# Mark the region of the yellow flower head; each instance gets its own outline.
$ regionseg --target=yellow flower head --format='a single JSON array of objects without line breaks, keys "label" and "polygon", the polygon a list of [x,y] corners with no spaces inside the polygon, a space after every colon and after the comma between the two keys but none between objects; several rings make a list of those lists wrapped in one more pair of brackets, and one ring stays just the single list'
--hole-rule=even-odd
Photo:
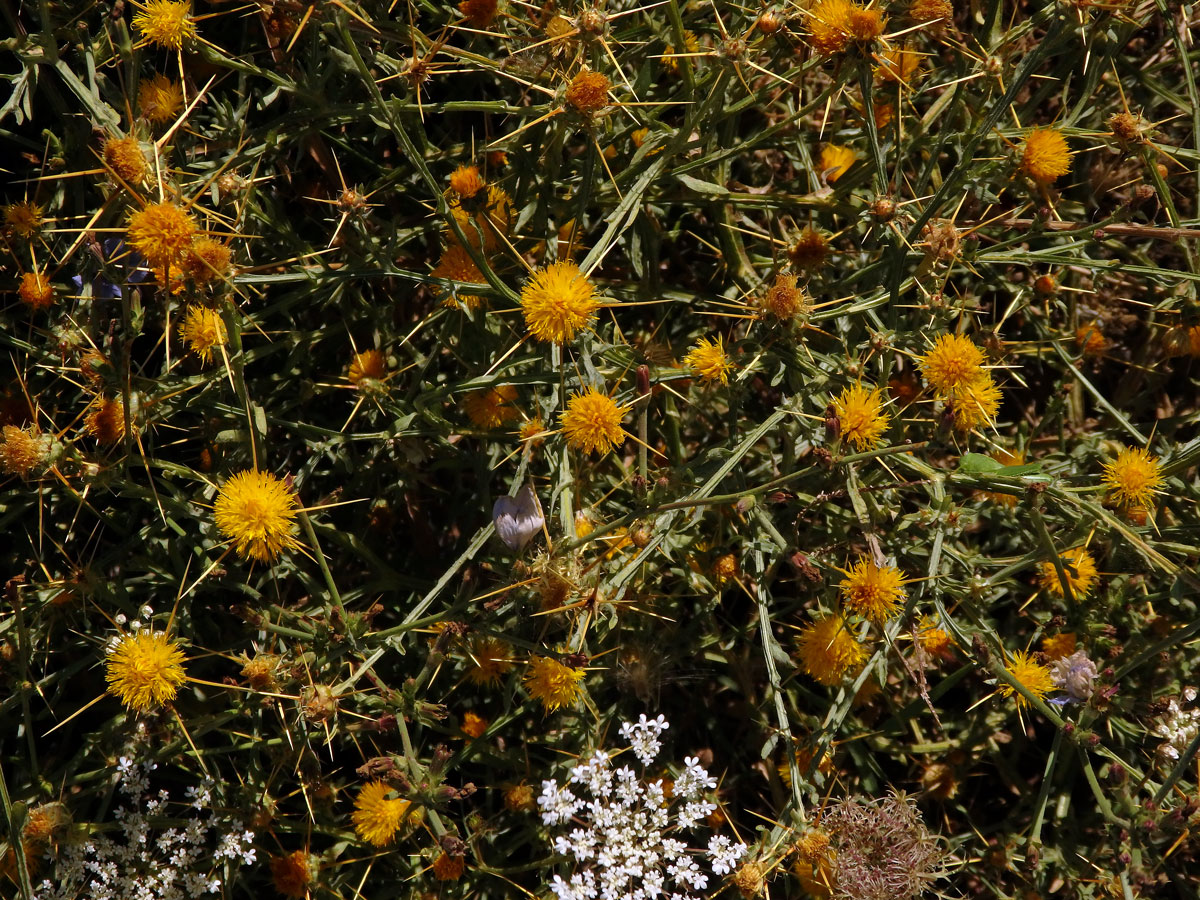
[{"label": "yellow flower head", "polygon": [[464,713],[460,727],[461,731],[469,737],[477,739],[485,733],[489,725],[489,721],[473,712],[468,711]]},{"label": "yellow flower head", "polygon": [[12,425],[5,425],[2,429],[3,439],[0,443],[0,470],[8,474],[14,474],[24,478],[46,458],[48,450],[47,441],[34,425],[25,430]]},{"label": "yellow flower head", "polygon": [[394,839],[396,834],[404,824],[411,804],[407,799],[387,797],[393,789],[383,781],[375,780],[362,787],[355,799],[351,820],[359,839],[377,847],[388,846]]},{"label": "yellow flower head", "polygon": [[1065,138],[1060,130],[1053,128],[1038,128],[1031,131],[1026,138],[1020,163],[1020,170],[1039,182],[1048,183],[1069,172],[1071,167],[1071,155]]},{"label": "yellow flower head", "polygon": [[[1006,667],[1016,680],[1039,700],[1055,688],[1050,669],[1036,661],[1031,654],[1017,650],[1006,663]],[[1016,694],[1018,706],[1027,706],[1030,702],[1022,695],[1017,693],[1011,685],[1005,683],[1000,688],[1002,695],[1006,697]]]},{"label": "yellow flower head", "polygon": [[190,307],[179,329],[180,338],[184,341],[190,351],[198,355],[202,362],[207,364],[212,360],[215,348],[223,347],[227,341],[227,333],[223,319],[218,311],[201,305]]},{"label": "yellow flower head", "polygon": [[270,857],[269,866],[276,891],[286,897],[301,900],[307,896],[312,882],[312,868],[308,852],[304,850],[297,850],[282,857]]},{"label": "yellow flower head", "polygon": [[920,368],[927,382],[943,397],[950,397],[958,390],[967,386],[978,378],[983,371],[982,366],[985,359],[983,351],[966,337],[948,334],[940,337],[926,355],[919,359]]},{"label": "yellow flower head", "polygon": [[528,330],[537,340],[562,344],[571,341],[579,331],[588,325],[598,305],[593,285],[577,266],[569,262],[557,262],[548,267],[537,270],[521,291],[520,300]]},{"label": "yellow flower head", "polygon": [[488,387],[469,392],[463,400],[463,405],[469,419],[478,428],[488,430],[496,429],[519,417],[519,411],[511,404],[517,397],[517,387],[510,385],[503,385],[498,387]]},{"label": "yellow flower head", "polygon": [[585,670],[572,668],[548,657],[535,656],[529,664],[529,668],[524,678],[525,687],[533,698],[539,701],[547,713],[563,707],[573,705],[581,694],[583,689],[580,683],[585,676]]},{"label": "yellow flower head", "polygon": [[348,379],[352,385],[361,390],[371,389],[385,381],[388,373],[387,359],[379,349],[369,349],[354,354],[348,369]]},{"label": "yellow flower head", "polygon": [[4,221],[6,228],[22,238],[27,240],[39,231],[44,221],[44,211],[40,205],[28,201],[23,201],[4,206]]},{"label": "yellow flower head", "polygon": [[833,402],[833,408],[840,422],[842,437],[853,444],[857,450],[864,451],[879,446],[890,422],[890,415],[884,411],[885,401],[881,389],[868,389],[859,384],[845,389]]},{"label": "yellow flower head", "polygon": [[460,855],[451,855],[442,851],[432,864],[432,871],[435,878],[440,881],[451,881],[458,880],[462,875],[465,869],[465,858]]},{"label": "yellow flower head", "polygon": [[189,3],[172,0],[149,0],[143,5],[139,5],[133,19],[133,25],[142,38],[141,44],[151,43],[172,50],[180,50],[186,40],[194,39],[197,34]]},{"label": "yellow flower head", "polygon": [[812,270],[820,268],[825,262],[831,252],[828,238],[809,225],[800,234],[796,240],[788,248],[788,257],[794,267],[805,270]]},{"label": "yellow flower head", "polygon": [[[1060,557],[1067,582],[1075,599],[1082,600],[1088,595],[1098,579],[1096,563],[1090,553],[1083,546],[1064,551]],[[1063,598],[1064,594],[1062,583],[1052,562],[1044,561],[1039,564],[1038,582],[1041,588],[1054,597]]]},{"label": "yellow flower head", "polygon": [[129,185],[138,185],[145,181],[149,174],[150,169],[138,139],[132,135],[122,138],[110,138],[103,144],[102,155],[105,165],[122,181]]},{"label": "yellow flower head", "polygon": [[949,398],[952,402],[955,428],[959,431],[965,433],[983,425],[990,425],[995,422],[1003,396],[989,371],[980,369],[978,377],[950,393]]},{"label": "yellow flower head", "polygon": [[[486,279],[465,248],[455,240],[448,244],[435,268],[430,273],[431,277],[476,284],[486,284]],[[485,299],[480,296],[453,292],[447,287],[442,305],[454,307],[456,300],[468,309],[474,309],[484,305]]]},{"label": "yellow flower head", "polygon": [[293,534],[294,520],[298,513],[296,497],[285,483],[272,474],[248,469],[230,477],[220,489],[214,508],[216,525],[221,534],[230,540],[239,556],[267,563],[273,562],[283,550],[291,550],[301,546]]},{"label": "yellow flower head", "polygon": [[[482,234],[482,249],[489,251],[494,249],[499,243],[499,235],[507,232],[511,217],[511,199],[505,190],[495,185],[487,185],[486,201],[481,203],[478,194],[467,204],[471,209],[464,208],[462,199],[456,196],[449,202],[450,211],[461,227],[469,243],[473,246],[481,247],[480,238]],[[447,235],[448,240],[456,240],[451,235]]]},{"label": "yellow flower head", "polygon": [[589,388],[582,393],[575,393],[568,402],[567,409],[561,414],[561,424],[569,447],[588,453],[611,451],[624,440],[625,434],[621,421],[626,411],[604,393],[594,388]]},{"label": "yellow flower head", "polygon": [[55,295],[53,287],[44,273],[33,271],[24,274],[18,287],[18,295],[23,303],[35,310],[45,309],[53,304]]},{"label": "yellow flower head", "polygon": [[601,73],[592,72],[585,69],[573,77],[566,90],[565,97],[566,103],[582,114],[587,115],[604,108],[609,103],[608,92],[611,86],[609,79]]},{"label": "yellow flower head", "polygon": [[1042,651],[1046,658],[1051,661],[1068,657],[1075,652],[1077,645],[1077,635],[1073,632],[1064,632],[1054,635],[1044,637],[1042,641]]},{"label": "yellow flower head", "polygon": [[135,711],[143,711],[174,699],[179,686],[186,680],[183,664],[186,660],[182,652],[166,635],[144,631],[124,635],[108,653],[106,661],[107,692]]},{"label": "yellow flower head", "polygon": [[918,625],[916,638],[923,651],[931,657],[947,659],[951,657],[955,643],[952,637],[933,619],[928,616],[922,616]]},{"label": "yellow flower head", "polygon": [[84,421],[86,431],[103,444],[112,444],[122,439],[126,435],[125,406],[122,401],[112,398],[97,397]]},{"label": "yellow flower head", "polygon": [[893,49],[875,57],[879,63],[875,70],[875,77],[877,81],[886,83],[907,84],[919,70],[921,63],[921,55],[914,51],[906,49]]},{"label": "yellow flower head", "polygon": [[152,78],[140,81],[138,89],[138,105],[143,116],[151,122],[162,123],[173,121],[184,106],[184,98],[181,84],[159,74],[155,74]]},{"label": "yellow flower head", "polygon": [[882,624],[899,613],[907,597],[903,575],[897,568],[890,566],[880,567],[866,557],[861,557],[849,570],[841,570],[846,577],[839,584],[843,606],[851,612],[878,624]]},{"label": "yellow flower head", "polygon": [[916,23],[933,26],[930,30],[937,32],[942,30],[953,21],[954,8],[950,0],[913,0],[909,7],[908,14]]},{"label": "yellow flower head", "polygon": [[462,198],[468,200],[473,198],[487,187],[486,183],[480,174],[478,168],[472,165],[461,165],[449,177],[450,188]]},{"label": "yellow flower head", "polygon": [[763,312],[783,321],[789,320],[797,316],[807,313],[811,307],[810,299],[803,288],[797,287],[798,276],[781,273],[776,276],[774,283],[760,302]]},{"label": "yellow flower head", "polygon": [[1158,489],[1164,481],[1159,460],[1143,448],[1125,448],[1118,453],[1116,459],[1104,465],[1104,484],[1108,488],[1110,500],[1124,507],[1148,507]]},{"label": "yellow flower head", "polygon": [[469,648],[467,679],[474,684],[483,687],[497,686],[502,679],[513,667],[511,647],[501,641],[490,638],[483,638],[472,641]]},{"label": "yellow flower head", "polygon": [[848,147],[831,144],[827,144],[822,148],[817,168],[825,181],[831,184],[837,181],[853,165],[857,158],[854,150]]},{"label": "yellow flower head", "polygon": [[831,686],[839,684],[847,673],[858,669],[866,659],[867,651],[850,633],[842,616],[835,614],[816,620],[803,628],[797,640],[801,666],[804,671],[821,684]]},{"label": "yellow flower head", "polygon": [[808,42],[822,55],[831,55],[845,51],[852,42],[868,43],[875,40],[882,35],[886,20],[879,9],[860,5],[847,0],[820,0],[811,8],[807,25],[809,33]]},{"label": "yellow flower head", "polygon": [[194,221],[189,214],[171,202],[149,204],[131,215],[127,232],[129,242],[155,270],[179,269],[185,254],[190,248],[197,229]]},{"label": "yellow flower head", "polygon": [[203,236],[196,239],[184,255],[181,265],[184,273],[199,287],[227,278],[231,267],[231,250],[227,244],[207,236]]},{"label": "yellow flower head", "polygon": [[728,384],[728,374],[736,368],[725,353],[721,337],[717,336],[715,342],[702,337],[685,357],[685,363],[706,383],[720,382],[722,384]]}]

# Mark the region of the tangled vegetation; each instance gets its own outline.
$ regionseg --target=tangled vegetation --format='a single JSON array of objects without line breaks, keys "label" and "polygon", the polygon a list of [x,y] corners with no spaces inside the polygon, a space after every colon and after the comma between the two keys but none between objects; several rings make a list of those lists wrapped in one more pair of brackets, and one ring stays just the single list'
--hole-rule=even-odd
[{"label": "tangled vegetation", "polygon": [[0,226],[0,566],[0,895],[42,900],[222,897],[357,898],[837,897],[1188,898],[1200,892],[1197,667],[1200,583],[1200,109],[1196,7],[1167,0],[800,0],[785,3],[361,0],[18,2],[2,4],[6,182]]}]

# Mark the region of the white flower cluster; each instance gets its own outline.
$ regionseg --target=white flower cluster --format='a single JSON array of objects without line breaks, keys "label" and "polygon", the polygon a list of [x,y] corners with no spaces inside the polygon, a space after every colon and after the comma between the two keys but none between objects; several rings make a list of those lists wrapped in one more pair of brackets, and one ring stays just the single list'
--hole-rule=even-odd
[{"label": "white flower cluster", "polygon": [[[1184,710],[1180,704],[1180,698],[1172,698],[1169,703],[1168,710],[1162,721],[1156,724],[1154,733],[1165,740],[1158,750],[1160,755],[1171,760],[1178,760],[1181,753],[1186,751],[1192,741],[1200,731],[1200,707]],[[1189,704],[1197,698],[1197,692],[1194,687],[1186,687],[1182,693],[1182,699]]]},{"label": "white flower cluster", "polygon": [[[549,826],[571,826],[570,832],[554,837],[555,852],[574,860],[577,868],[568,881],[555,874],[550,887],[559,900],[695,900],[692,892],[706,889],[709,881],[686,842],[670,835],[692,828],[717,808],[704,795],[717,784],[696,758],[686,758],[684,770],[674,782],[672,802],[667,800],[662,780],[646,781],[629,767],[612,768],[609,754],[599,750],[571,770],[569,782],[561,786],[554,780],[544,781],[539,801],[543,822]],[[649,721],[643,714],[637,724],[625,723],[620,731],[643,766],[649,766],[661,751],[660,735],[670,726],[663,716]],[[721,835],[710,838],[706,854],[713,875],[729,873],[748,848]]]},{"label": "white flower cluster", "polygon": [[[221,891],[222,879],[214,874],[214,866],[239,859],[244,865],[255,862],[254,833],[244,829],[240,821],[219,819],[211,810],[205,820],[198,816],[212,804],[211,781],[187,789],[190,809],[196,811],[183,828],[156,829],[151,822],[174,815],[167,809],[168,791],[149,794],[149,773],[157,767],[153,763],[141,764],[124,755],[117,765],[117,785],[130,804],[113,811],[119,828],[115,838],[95,833],[86,840],[64,843],[52,859],[53,875],[35,887],[34,900],[73,900],[82,896],[94,900],[191,900]],[[210,834],[218,838],[215,850],[211,847]]]}]

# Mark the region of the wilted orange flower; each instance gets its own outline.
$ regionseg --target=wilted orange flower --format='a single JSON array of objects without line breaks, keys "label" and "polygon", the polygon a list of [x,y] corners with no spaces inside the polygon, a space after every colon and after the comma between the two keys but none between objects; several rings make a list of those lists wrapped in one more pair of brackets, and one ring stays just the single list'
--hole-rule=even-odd
[{"label": "wilted orange flower", "polygon": [[811,307],[810,299],[803,288],[797,287],[798,276],[779,273],[761,301],[761,307],[764,312],[785,321],[808,312]]},{"label": "wilted orange flower", "polygon": [[566,89],[565,98],[567,103],[579,112],[586,115],[593,113],[609,105],[608,92],[611,86],[609,79],[603,74],[584,69],[574,76]]},{"label": "wilted orange flower", "polygon": [[464,199],[471,199],[486,189],[487,185],[475,165],[460,165],[451,175],[449,179],[450,188]]},{"label": "wilted orange flower", "polygon": [[4,425],[0,433],[3,439],[0,443],[0,469],[8,474],[14,474],[24,478],[45,459],[49,448],[47,440],[33,425],[25,430],[12,425]]},{"label": "wilted orange flower", "polygon": [[1046,658],[1051,661],[1068,657],[1075,652],[1077,645],[1077,635],[1073,632],[1064,632],[1054,635],[1044,637],[1042,641],[1042,651]]},{"label": "wilted orange flower", "polygon": [[366,389],[370,382],[380,383],[386,380],[388,371],[386,357],[379,349],[369,349],[354,354],[348,370],[348,380],[357,388]]},{"label": "wilted orange flower", "polygon": [[[430,273],[432,277],[467,283],[486,284],[485,278],[466,249],[455,240],[448,244],[435,268]],[[485,304],[485,298],[479,295],[465,294],[447,287],[443,301],[444,306],[455,306],[456,300],[468,309],[475,309]]]},{"label": "wilted orange flower", "polygon": [[44,274],[36,271],[32,271],[24,274],[18,287],[18,295],[22,302],[35,310],[45,309],[53,304],[55,295],[54,289]]},{"label": "wilted orange flower", "polygon": [[432,870],[435,878],[440,881],[451,881],[459,879],[463,874],[465,867],[464,857],[452,855],[442,852],[435,860],[432,866]]},{"label": "wilted orange flower", "polygon": [[800,234],[796,240],[788,248],[788,257],[794,267],[805,270],[813,270],[823,266],[830,253],[829,240],[813,227],[807,226]]},{"label": "wilted orange flower", "polygon": [[302,849],[281,857],[270,857],[269,865],[275,889],[284,896],[296,900],[302,900],[307,894],[312,881],[312,872],[308,853]]},{"label": "wilted orange flower", "polygon": [[85,418],[85,430],[103,444],[116,443],[126,435],[125,420],[125,406],[120,400],[100,397],[95,400],[91,409]]},{"label": "wilted orange flower", "polygon": [[463,733],[472,738],[477,739],[485,733],[489,725],[488,720],[472,712],[468,711],[463,716],[460,728]]}]

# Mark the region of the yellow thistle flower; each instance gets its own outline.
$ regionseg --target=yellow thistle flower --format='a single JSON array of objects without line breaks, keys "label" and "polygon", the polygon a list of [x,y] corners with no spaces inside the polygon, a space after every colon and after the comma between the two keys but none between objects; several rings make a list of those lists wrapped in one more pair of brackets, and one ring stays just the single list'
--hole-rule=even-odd
[{"label": "yellow thistle flower", "polygon": [[1042,641],[1042,651],[1045,657],[1051,661],[1068,657],[1076,651],[1077,643],[1077,635],[1073,632],[1064,632],[1056,635],[1044,637]]},{"label": "yellow thistle flower", "polygon": [[151,122],[162,123],[173,121],[184,106],[184,98],[181,84],[172,80],[161,74],[155,74],[152,78],[140,81],[138,89],[138,105],[142,115]]},{"label": "yellow thistle flower", "polygon": [[3,440],[0,444],[0,469],[8,474],[14,474],[24,478],[36,467],[42,464],[46,457],[49,449],[47,440],[34,425],[24,430],[12,425],[5,425],[2,429]]},{"label": "yellow thistle flower", "polygon": [[950,334],[941,336],[924,356],[919,358],[919,365],[926,380],[942,398],[951,397],[958,390],[967,386],[979,377],[985,357],[983,351],[966,337]]},{"label": "yellow thistle flower", "polygon": [[833,402],[833,408],[840,422],[842,437],[853,444],[859,452],[872,449],[879,445],[890,423],[890,415],[884,411],[885,401],[881,389],[868,389],[859,384],[845,389]]},{"label": "yellow thistle flower", "polygon": [[[455,196],[449,203],[450,212],[459,224],[470,245],[479,247],[482,234],[482,248],[488,251],[493,250],[499,243],[499,235],[507,232],[511,217],[511,199],[505,190],[495,185],[488,185],[487,190],[486,201],[481,204],[478,195],[469,202],[470,210],[464,208],[461,198]],[[452,235],[447,235],[448,240],[457,240]]]},{"label": "yellow thistle flower", "polygon": [[468,200],[472,199],[481,192],[485,191],[487,186],[486,182],[482,177],[477,167],[473,165],[460,165],[449,177],[449,188],[463,199]]},{"label": "yellow thistle flower", "polygon": [[34,310],[46,309],[53,304],[55,297],[55,290],[44,273],[32,271],[24,274],[18,287],[18,296],[22,302]]},{"label": "yellow thistle flower", "polygon": [[609,105],[608,92],[611,86],[609,79],[603,74],[584,69],[574,76],[567,88],[565,94],[566,103],[582,114],[589,115]]},{"label": "yellow thistle flower", "polygon": [[907,49],[892,49],[876,56],[879,65],[874,69],[875,80],[886,83],[907,84],[920,69],[922,58],[917,52]]},{"label": "yellow thistle flower", "polygon": [[488,720],[472,712],[468,711],[463,716],[460,726],[460,730],[466,735],[474,739],[480,738],[486,731],[489,725]]},{"label": "yellow thistle flower", "polygon": [[537,340],[562,344],[571,341],[579,331],[588,325],[598,305],[592,282],[571,262],[557,262],[548,267],[537,270],[521,291],[520,300],[528,330]]},{"label": "yellow thistle flower", "polygon": [[524,678],[524,684],[530,695],[541,703],[547,714],[563,707],[574,705],[584,689],[580,683],[586,674],[585,669],[576,669],[565,665],[551,658],[536,655],[529,663],[529,669]]},{"label": "yellow thistle flower", "polygon": [[214,508],[215,522],[220,533],[230,540],[239,556],[267,563],[273,562],[282,551],[295,549],[301,546],[293,534],[298,509],[296,497],[283,481],[270,473],[248,470],[231,476],[220,489]]},{"label": "yellow thistle flower", "polygon": [[782,321],[787,321],[808,312],[811,307],[811,301],[803,288],[797,287],[798,276],[786,275],[781,273],[776,276],[774,283],[759,303],[764,314],[769,314]]},{"label": "yellow thistle flower", "polygon": [[1104,484],[1108,488],[1110,500],[1124,507],[1148,507],[1164,480],[1158,458],[1141,448],[1125,448],[1118,453],[1116,459],[1104,465]]},{"label": "yellow thistle flower", "polygon": [[1032,130],[1026,137],[1020,163],[1020,170],[1039,182],[1048,184],[1060,176],[1067,174],[1071,167],[1071,156],[1065,136],[1056,128],[1038,128]]},{"label": "yellow thistle flower", "polygon": [[539,446],[543,443],[545,435],[545,424],[539,416],[534,418],[525,420],[521,425],[518,432],[519,440],[524,443],[528,443],[532,446]]},{"label": "yellow thistle flower", "polygon": [[849,569],[840,571],[846,576],[839,584],[843,606],[852,613],[881,624],[898,614],[907,598],[903,575],[897,568],[890,566],[880,567],[866,557],[862,557]]},{"label": "yellow thistle flower", "polygon": [[[1004,665],[1018,682],[1037,698],[1041,699],[1055,688],[1050,669],[1036,661],[1031,654],[1017,650]],[[1029,701],[1006,682],[1000,688],[1001,694],[1006,697],[1016,695],[1018,706],[1023,707],[1029,705]]]},{"label": "yellow thistle flower", "polygon": [[183,273],[192,279],[197,286],[203,286],[219,280],[224,280],[228,277],[231,267],[231,250],[227,244],[209,237],[204,236],[196,239],[184,254],[181,264]]},{"label": "yellow thistle flower", "polygon": [[922,616],[918,625],[916,639],[923,651],[933,658],[951,659],[955,644],[953,638],[933,619],[928,616]]},{"label": "yellow thistle flower", "polygon": [[736,368],[725,353],[721,336],[717,336],[715,342],[702,337],[685,357],[685,363],[706,383],[719,382],[724,385],[728,385],[728,374]]},{"label": "yellow thistle flower", "polygon": [[312,883],[312,866],[308,852],[304,850],[298,850],[281,857],[269,857],[269,866],[274,886],[277,892],[286,897],[301,900],[307,896]]},{"label": "yellow thistle flower", "polygon": [[102,157],[105,164],[121,181],[128,185],[139,185],[147,179],[150,169],[138,139],[132,135],[122,138],[110,138],[105,141],[102,150]]},{"label": "yellow thistle flower", "polygon": [[148,0],[145,4],[136,6],[137,10],[133,18],[133,25],[142,38],[138,45],[153,44],[172,50],[180,50],[186,40],[193,40],[197,34],[189,3],[172,0]]},{"label": "yellow thistle flower", "polygon": [[819,172],[827,183],[832,184],[848,171],[855,162],[857,158],[854,150],[848,147],[831,144],[827,144],[822,148],[817,168]]},{"label": "yellow thistle flower", "polygon": [[859,5],[848,0],[819,0],[810,8],[807,26],[809,33],[808,42],[822,55],[831,55],[845,51],[852,42],[868,43],[875,40],[882,35],[886,20],[879,9]]},{"label": "yellow thistle flower", "polygon": [[845,621],[841,615],[835,614],[818,619],[803,628],[797,640],[801,666],[806,673],[823,685],[832,686],[839,684],[847,673],[858,669],[866,659],[867,650],[847,629]]},{"label": "yellow thistle flower", "polygon": [[1004,396],[988,370],[981,370],[977,378],[954,390],[949,397],[953,404],[954,427],[959,431],[965,433],[983,425],[990,425],[994,423]]},{"label": "yellow thistle flower", "polygon": [[351,819],[359,839],[377,847],[388,846],[404,824],[409,812],[410,801],[400,798],[388,798],[392,788],[381,780],[374,780],[363,787],[356,796]]},{"label": "yellow thistle flower", "polygon": [[223,319],[218,311],[201,305],[191,306],[179,328],[179,335],[190,351],[196,354],[204,364],[210,363],[214,355],[214,349],[222,347],[227,343],[227,333]]},{"label": "yellow thistle flower", "polygon": [[436,879],[440,881],[451,881],[458,880],[462,875],[465,869],[465,861],[463,856],[456,856],[442,852],[434,861],[432,865],[432,871]]},{"label": "yellow thistle flower", "polygon": [[127,707],[140,712],[174,699],[179,686],[186,680],[183,664],[186,660],[182,652],[166,635],[144,631],[124,635],[108,653],[106,661],[107,692],[119,698]]},{"label": "yellow thistle flower", "polygon": [[34,236],[40,229],[44,222],[44,211],[42,207],[29,201],[22,201],[4,206],[4,220],[6,228],[22,238],[27,240]]},{"label": "yellow thistle flower", "polygon": [[569,447],[588,453],[611,451],[624,440],[625,432],[621,425],[621,421],[626,411],[605,394],[595,388],[589,388],[584,392],[574,394],[568,402],[567,409],[561,414],[561,424]]},{"label": "yellow thistle flower", "polygon": [[155,270],[179,269],[185,254],[190,248],[197,229],[195,222],[189,214],[171,202],[148,204],[149,205],[131,215],[127,232],[128,241],[146,260]]},{"label": "yellow thistle flower", "polygon": [[513,667],[511,648],[503,642],[492,638],[475,639],[469,646],[467,679],[477,686],[486,687],[496,687]]},{"label": "yellow thistle flower", "polygon": [[1108,341],[1102,329],[1102,323],[1097,320],[1079,326],[1075,333],[1075,342],[1082,355],[1086,357],[1096,357],[1102,355],[1108,347]]},{"label": "yellow thistle flower", "polygon": [[111,398],[97,397],[84,421],[86,431],[103,444],[112,444],[124,438],[126,433],[125,406],[122,401]]},{"label": "yellow thistle flower", "polygon": [[366,391],[373,388],[386,380],[388,372],[387,359],[379,349],[369,349],[354,354],[348,369],[348,379],[357,389]]},{"label": "yellow thistle flower", "polygon": [[[1093,557],[1084,547],[1078,547],[1064,551],[1060,556],[1067,582],[1075,599],[1082,600],[1088,595],[1098,579],[1098,571]],[[1041,588],[1054,597],[1063,598],[1064,594],[1062,583],[1052,562],[1044,561],[1039,564],[1039,573],[1038,582]]]},{"label": "yellow thistle flower", "polygon": [[517,387],[510,385],[484,388],[469,392],[463,400],[463,405],[470,422],[480,429],[491,430],[499,428],[507,422],[512,421],[519,417],[520,413],[512,404],[517,397]]},{"label": "yellow thistle flower", "polygon": [[795,241],[789,247],[787,253],[792,265],[802,270],[812,270],[820,268],[825,262],[831,251],[829,240],[817,230],[808,225],[800,234]]},{"label": "yellow thistle flower", "polygon": [[925,25],[932,25],[931,30],[936,32],[942,30],[953,21],[954,8],[950,0],[913,0],[909,7],[908,14],[915,22]]},{"label": "yellow thistle flower", "polygon": [[[437,264],[430,273],[431,277],[482,285],[486,284],[486,279],[464,247],[454,240],[448,244]],[[486,300],[482,296],[451,292],[451,288],[444,288],[443,306],[454,307],[456,300],[469,310],[475,309],[485,304]]]}]

